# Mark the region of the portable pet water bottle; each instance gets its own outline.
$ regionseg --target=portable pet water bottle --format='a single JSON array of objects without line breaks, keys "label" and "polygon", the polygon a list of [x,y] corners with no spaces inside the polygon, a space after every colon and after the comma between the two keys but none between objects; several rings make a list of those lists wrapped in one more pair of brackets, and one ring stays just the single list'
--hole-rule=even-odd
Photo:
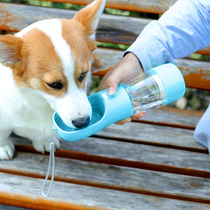
[{"label": "portable pet water bottle", "polygon": [[78,140],[83,139],[98,132],[109,125],[129,117],[136,113],[153,109],[169,104],[176,101],[184,95],[185,91],[185,82],[181,73],[179,69],[173,64],[169,63],[151,69],[146,73],[142,74],[131,81],[125,84],[119,84],[117,92],[113,95],[108,95],[106,90],[101,91],[93,94],[88,98],[90,102],[92,109],[92,115],[90,123],[88,126],[80,129],[76,129],[68,126],[64,123],[57,113],[54,114],[53,119],[54,129],[61,138],[67,141],[74,141]]}]

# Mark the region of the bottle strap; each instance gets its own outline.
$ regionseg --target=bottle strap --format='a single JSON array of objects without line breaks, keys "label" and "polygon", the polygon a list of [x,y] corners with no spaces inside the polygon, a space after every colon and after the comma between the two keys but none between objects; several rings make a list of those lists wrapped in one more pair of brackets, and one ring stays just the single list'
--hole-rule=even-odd
[{"label": "bottle strap", "polygon": [[[48,169],[43,185],[41,189],[42,194],[44,197],[48,197],[52,189],[54,179],[55,169],[55,143],[51,141],[50,146],[50,153],[49,160]],[[52,167],[51,179],[49,188],[47,192],[45,194],[45,190],[47,182],[50,172],[50,171]]]}]

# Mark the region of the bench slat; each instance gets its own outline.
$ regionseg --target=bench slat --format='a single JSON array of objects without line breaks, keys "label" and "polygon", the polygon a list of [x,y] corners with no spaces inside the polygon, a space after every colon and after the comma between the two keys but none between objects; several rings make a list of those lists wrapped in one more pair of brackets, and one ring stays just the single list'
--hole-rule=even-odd
[{"label": "bench slat", "polygon": [[[72,18],[76,12],[71,10],[66,10],[49,8],[37,7],[25,5],[18,5],[14,4],[0,3],[0,30],[5,30],[12,31],[16,32],[24,28],[30,24],[39,20],[51,18]],[[98,41],[115,43],[128,45],[132,44],[143,29],[151,20],[142,18],[136,18],[119,16],[107,15],[102,15],[99,26],[97,32],[96,37]],[[210,47],[200,50],[200,53],[210,55]]]},{"label": "bench slat", "polygon": [[[208,179],[159,172],[130,168],[128,170],[124,167],[93,163],[84,161],[73,160],[64,158],[56,157],[55,181],[66,182],[73,184],[80,184],[102,188],[107,188],[121,191],[126,190],[124,191],[142,194],[146,193],[162,197],[167,195],[168,197],[180,199],[182,197],[191,200],[198,200],[210,203],[210,198],[208,191],[210,184]],[[48,156],[34,154],[32,159],[30,153],[18,152],[14,160],[12,161],[4,161],[0,163],[0,172],[6,171],[12,174],[29,176],[40,178],[45,176],[45,170],[48,165]],[[52,189],[56,191],[56,188]]]},{"label": "bench slat", "polygon": [[95,135],[96,137],[114,139],[121,141],[133,142],[152,145],[161,145],[167,147],[183,149],[191,151],[195,151],[206,152],[207,154],[207,149],[205,148],[197,142],[196,141],[193,137],[194,130],[182,129],[171,127],[152,125],[141,123],[130,123],[121,126],[115,125],[111,125]]},{"label": "bench slat", "polygon": [[[43,198],[40,191],[43,183],[43,179],[36,179],[28,177],[24,177],[13,175],[9,175],[0,173],[1,182],[0,185],[1,190],[0,197],[1,203],[2,201],[4,205],[5,200],[8,202],[14,202],[9,205],[17,205],[16,202],[23,207],[33,207],[34,204],[39,209],[43,208],[43,206],[48,207],[48,209],[55,207],[62,209],[83,209],[83,204],[85,209],[99,209],[93,206],[103,207],[105,206],[107,207],[103,209],[115,208],[119,208],[124,205],[126,209],[127,203],[135,205],[138,199],[143,201],[142,196],[140,195],[133,195],[125,192],[121,192],[103,189],[77,185],[61,182],[54,182],[54,187],[58,190],[53,190],[51,194],[50,198]],[[8,181],[13,187],[9,188]],[[130,202],[126,202],[128,198]],[[4,201],[2,198],[4,195]],[[114,195],[115,199],[112,199]],[[37,206],[39,203],[39,207]]]},{"label": "bench slat", "polygon": [[16,32],[21,30],[31,24],[37,21],[45,19],[54,18],[72,18],[73,16],[76,12],[67,10],[48,8],[40,7],[24,5],[16,4],[0,3],[0,30],[6,30]]},{"label": "bench slat", "polygon": [[203,114],[203,112],[197,111],[186,110],[182,110],[177,108],[165,107],[164,107],[157,109],[148,111],[144,117],[139,120],[141,122],[146,123],[150,123],[158,125],[162,125],[181,128],[186,128],[194,130],[198,122]]},{"label": "bench slat", "polygon": [[[0,199],[2,204],[18,205],[22,207],[32,208],[43,209],[43,207],[53,209],[51,208],[70,209],[99,209],[96,207],[101,207],[100,209],[108,209],[112,208],[119,209],[151,209],[151,210],[159,208],[159,209],[178,208],[181,206],[186,208],[197,209],[200,207],[203,209],[208,209],[210,205],[200,204],[194,203],[156,197],[137,194],[130,193],[97,188],[60,182],[54,182],[54,188],[57,190],[53,190],[50,198],[46,199],[40,196],[40,189],[42,185],[43,181],[42,179],[36,179],[28,177],[24,177],[13,175],[8,176],[7,174],[0,173],[0,178],[2,181],[0,184],[1,191],[0,192]],[[8,187],[7,183],[9,183],[14,187],[8,188]],[[102,208],[105,206],[107,208]]]},{"label": "bench slat", "polygon": [[[51,18],[71,18],[75,15],[76,11],[70,10],[66,10],[50,8],[38,7],[35,6],[0,3],[0,30],[7,30],[16,32],[24,28],[30,24],[39,20]],[[103,14],[100,20],[97,35],[97,39],[100,41],[127,44],[131,44],[142,30],[151,20],[146,19],[136,18],[132,18],[119,16],[107,15]]]},{"label": "bench slat", "polygon": [[[98,41],[117,44],[131,45],[136,39],[142,31],[146,25],[150,23],[152,21],[151,19],[143,18],[138,18],[122,16],[104,15],[102,15],[97,31],[96,37]],[[196,52],[205,55],[210,55],[210,46],[207,47]]]},{"label": "bench slat", "polygon": [[[209,155],[205,153],[191,152],[192,151],[173,149],[174,148],[167,149],[164,147],[160,147],[141,144],[134,144],[125,142],[117,141],[107,140],[96,138],[88,138],[86,140],[68,143],[69,142],[63,142],[63,147],[66,150],[73,150],[79,152],[81,156],[82,153],[92,155],[97,157],[94,158],[104,157],[104,161],[106,161],[106,156],[112,164],[119,159],[124,160],[126,164],[130,165],[135,164],[139,165],[139,167],[149,167],[154,168],[159,171],[167,172],[179,173],[183,174],[210,177],[210,162]],[[176,141],[176,136],[174,136],[174,141]],[[120,161],[121,164],[124,164],[123,161]]]},{"label": "bench slat", "polygon": [[[210,66],[209,62],[198,61],[194,60],[184,59],[176,59],[175,62],[182,72],[185,79],[186,85],[188,87],[207,90],[210,90]],[[93,70],[93,74],[102,76],[106,74],[114,65],[121,60],[123,55],[123,51],[117,50],[99,48],[95,51],[94,55]]]},{"label": "bench slat", "polygon": [[[106,4],[106,8],[110,8],[117,9],[135,11],[142,12],[157,13],[161,14],[162,13],[168,9],[168,7],[174,4],[176,0],[159,1],[155,0],[141,0],[143,1],[136,0],[132,0],[128,1],[124,0],[107,0]],[[82,5],[86,5],[92,2],[92,0],[50,0],[51,2],[66,3],[78,4]]]},{"label": "bench slat", "polygon": [[[165,145],[161,146],[161,138],[156,137],[156,144],[149,144],[145,142],[125,141],[126,137],[122,138],[122,142],[120,138],[112,140],[111,139],[91,137],[84,140],[72,142],[62,141],[62,150],[57,150],[57,156],[76,159],[94,162],[105,163],[130,167],[155,170],[157,171],[168,172],[193,176],[210,177],[210,161],[208,153],[201,150],[194,152],[186,148],[183,143],[183,148],[176,146],[177,136],[176,137],[177,132],[173,133],[174,128],[172,128],[170,136],[172,137],[171,142],[174,142],[175,148]],[[20,151],[26,151],[33,152],[30,146],[21,146],[29,142],[22,141],[15,142],[16,145],[22,145],[16,147]],[[151,129],[147,134],[147,141],[150,142],[154,137]],[[133,134],[133,138],[135,141],[135,136],[137,132],[142,133],[146,132],[146,129],[142,131],[137,127]],[[166,131],[165,136],[169,135],[169,131]],[[192,139],[192,144],[196,143],[196,141]],[[183,142],[185,141],[185,136],[183,132],[184,139],[183,137]],[[162,133],[164,134],[164,127]],[[130,127],[134,130],[133,126]],[[126,130],[125,132],[127,136]]]}]

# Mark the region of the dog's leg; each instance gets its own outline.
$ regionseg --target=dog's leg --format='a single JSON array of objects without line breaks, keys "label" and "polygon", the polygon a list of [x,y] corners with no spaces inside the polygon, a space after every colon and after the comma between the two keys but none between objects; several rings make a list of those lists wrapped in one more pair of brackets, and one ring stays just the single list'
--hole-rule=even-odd
[{"label": "dog's leg", "polygon": [[14,145],[9,138],[10,135],[12,131],[11,129],[7,129],[3,128],[5,129],[0,128],[0,160],[11,160],[13,157],[15,150]]},{"label": "dog's leg", "polygon": [[49,152],[50,150],[50,145],[51,141],[55,143],[56,148],[58,148],[59,150],[60,146],[60,142],[58,138],[56,137],[58,136],[50,136],[52,137],[47,137],[43,139],[40,139],[32,140],[33,147],[38,151],[44,153],[45,151]]}]

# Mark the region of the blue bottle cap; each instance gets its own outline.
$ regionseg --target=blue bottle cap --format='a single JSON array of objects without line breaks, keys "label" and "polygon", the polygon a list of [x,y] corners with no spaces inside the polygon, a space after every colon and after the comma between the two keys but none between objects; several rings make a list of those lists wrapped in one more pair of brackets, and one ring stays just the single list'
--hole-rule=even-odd
[{"label": "blue bottle cap", "polygon": [[167,63],[169,64],[164,64],[157,67],[151,69],[150,72],[152,75],[157,74],[162,85],[164,89],[165,94],[164,105],[166,105],[176,101],[182,97],[184,96],[186,89],[185,81],[181,72],[176,65],[175,65],[171,63]]}]

